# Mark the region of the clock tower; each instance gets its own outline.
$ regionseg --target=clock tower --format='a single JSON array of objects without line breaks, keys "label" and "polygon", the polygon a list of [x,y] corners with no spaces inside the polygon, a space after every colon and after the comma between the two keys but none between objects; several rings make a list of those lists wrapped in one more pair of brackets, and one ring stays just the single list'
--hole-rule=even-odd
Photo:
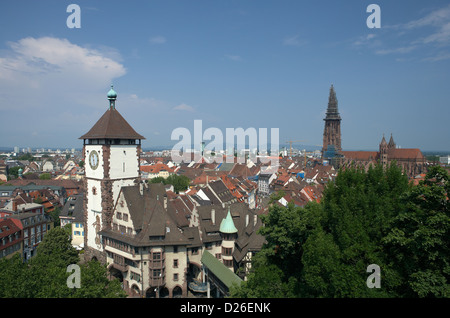
[{"label": "clock tower", "polygon": [[98,232],[111,226],[112,213],[121,187],[134,185],[140,182],[140,164],[141,140],[145,138],[136,132],[121,115],[116,109],[117,94],[112,87],[107,95],[109,102],[109,108],[90,130],[78,139],[83,139],[83,157],[85,164],[85,174],[84,183],[85,195],[84,218],[84,240],[86,260],[96,259],[104,263],[106,258],[102,245],[102,239]]}]

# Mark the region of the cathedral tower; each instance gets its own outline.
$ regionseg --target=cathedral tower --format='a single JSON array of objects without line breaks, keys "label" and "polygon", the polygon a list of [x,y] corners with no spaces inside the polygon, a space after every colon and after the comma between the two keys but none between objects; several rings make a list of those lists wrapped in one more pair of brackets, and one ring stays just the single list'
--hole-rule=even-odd
[{"label": "cathedral tower", "polygon": [[85,198],[84,217],[85,247],[86,259],[89,260],[95,257],[103,263],[106,259],[103,251],[101,237],[98,232],[111,225],[111,220],[114,206],[122,186],[134,185],[140,182],[140,162],[141,140],[145,138],[136,132],[121,115],[116,108],[116,102],[117,94],[111,85],[111,89],[108,93],[109,108],[90,130],[78,139],[83,139],[83,157],[85,164],[85,176],[84,180]]},{"label": "cathedral tower", "polygon": [[331,150],[328,146],[334,146],[334,151],[339,154],[342,150],[341,145],[341,130],[340,128],[341,118],[338,111],[338,104],[335,91],[333,85],[331,85],[329,96],[328,106],[325,119],[324,117],[325,124],[323,136],[323,140],[322,157],[325,152]]}]

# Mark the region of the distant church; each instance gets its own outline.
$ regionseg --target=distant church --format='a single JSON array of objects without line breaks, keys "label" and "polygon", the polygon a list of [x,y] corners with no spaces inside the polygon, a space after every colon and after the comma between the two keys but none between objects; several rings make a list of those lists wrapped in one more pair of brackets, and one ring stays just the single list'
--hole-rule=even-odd
[{"label": "distant church", "polygon": [[379,151],[343,151],[341,144],[341,118],[338,111],[338,104],[335,91],[333,85],[331,85],[327,111],[324,119],[325,123],[323,137],[322,158],[329,161],[337,167],[341,167],[348,166],[352,164],[356,164],[367,169],[370,164],[374,165],[378,162],[385,166],[390,164],[395,161],[403,170],[406,175],[410,177],[426,172],[426,160],[420,149],[414,148],[397,148],[392,135],[390,137],[389,143],[387,143],[384,134],[379,147]]}]

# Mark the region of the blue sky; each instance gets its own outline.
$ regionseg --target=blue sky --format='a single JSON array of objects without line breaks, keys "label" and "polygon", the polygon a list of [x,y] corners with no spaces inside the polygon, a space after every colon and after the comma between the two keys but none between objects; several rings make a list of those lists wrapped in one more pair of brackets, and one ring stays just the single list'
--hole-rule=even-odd
[{"label": "blue sky", "polygon": [[[107,109],[106,95],[112,83],[118,94],[117,108],[137,132],[145,136],[144,147],[175,144],[169,139],[174,128],[185,127],[192,131],[195,118],[203,120],[203,128],[216,127],[225,132],[225,128],[279,128],[281,145],[288,140],[302,140],[309,145],[322,144],[323,125],[330,85],[334,84],[341,114],[342,147],[347,150],[376,150],[384,133],[387,137],[392,133],[397,144],[404,148],[419,148],[423,151],[441,150],[450,151],[450,104],[448,96],[450,79],[450,3],[446,1],[364,1],[358,0],[324,1],[275,0],[203,1],[192,0],[136,1],[20,1],[2,0],[0,6],[0,146],[80,148],[83,142],[77,138],[86,133]],[[81,29],[71,29],[66,26],[67,6],[73,2],[81,7]],[[381,9],[381,29],[371,29],[366,26],[367,5],[377,3]]]}]

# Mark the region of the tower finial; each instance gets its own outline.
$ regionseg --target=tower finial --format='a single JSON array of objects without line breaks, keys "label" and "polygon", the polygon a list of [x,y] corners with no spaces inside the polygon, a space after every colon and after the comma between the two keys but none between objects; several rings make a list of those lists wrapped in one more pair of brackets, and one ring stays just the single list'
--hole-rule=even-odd
[{"label": "tower finial", "polygon": [[117,97],[117,93],[114,91],[113,86],[111,83],[111,88],[107,95],[107,97],[110,102],[110,109],[115,109],[115,101]]}]

